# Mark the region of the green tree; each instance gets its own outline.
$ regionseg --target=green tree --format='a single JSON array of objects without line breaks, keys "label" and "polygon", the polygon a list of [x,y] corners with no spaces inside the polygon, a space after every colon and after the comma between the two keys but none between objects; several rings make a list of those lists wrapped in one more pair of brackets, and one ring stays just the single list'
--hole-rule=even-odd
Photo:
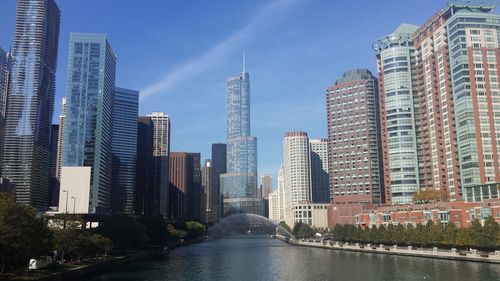
[{"label": "green tree", "polygon": [[308,238],[314,236],[315,233],[311,227],[307,224],[301,223],[298,231],[298,235],[295,237],[302,238]]},{"label": "green tree", "polygon": [[144,247],[148,242],[149,238],[145,227],[133,218],[124,214],[120,214],[107,217],[101,222],[95,232],[96,233],[109,238],[112,242],[115,248],[120,250],[131,249],[136,249]]},{"label": "green tree", "polygon": [[192,239],[200,237],[205,233],[205,226],[202,224],[198,222],[194,221],[190,221],[186,223],[187,227],[187,238]]},{"label": "green tree", "polygon": [[458,230],[455,224],[451,223],[449,223],[444,227],[443,234],[441,238],[441,242],[440,244],[447,246],[455,246],[458,232]]},{"label": "green tree", "polygon": [[298,236],[299,232],[300,229],[303,223],[301,222],[296,222],[292,230],[292,235],[293,235],[298,238],[302,238]]},{"label": "green tree", "polygon": [[14,194],[6,193],[0,193],[0,260],[1,266],[0,270],[2,275],[7,268],[18,268],[27,265],[29,259],[42,255],[50,253],[52,240],[52,233],[47,226],[46,222],[42,217],[38,217],[35,208],[15,203]]},{"label": "green tree", "polygon": [[281,221],[279,224],[279,226],[280,226],[284,229],[290,233],[293,231],[291,229],[290,226],[287,225],[285,221]]}]

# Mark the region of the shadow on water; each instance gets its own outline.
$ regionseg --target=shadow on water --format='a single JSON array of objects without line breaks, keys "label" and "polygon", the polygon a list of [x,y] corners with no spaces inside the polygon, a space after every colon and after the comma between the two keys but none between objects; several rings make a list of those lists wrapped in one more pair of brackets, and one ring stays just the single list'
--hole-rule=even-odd
[{"label": "shadow on water", "polygon": [[213,239],[236,237],[252,234],[259,234],[280,235],[288,241],[291,239],[295,240],[295,237],[289,232],[278,224],[271,221],[267,218],[259,215],[247,213],[235,213],[223,218],[213,225],[208,230],[209,236]]}]

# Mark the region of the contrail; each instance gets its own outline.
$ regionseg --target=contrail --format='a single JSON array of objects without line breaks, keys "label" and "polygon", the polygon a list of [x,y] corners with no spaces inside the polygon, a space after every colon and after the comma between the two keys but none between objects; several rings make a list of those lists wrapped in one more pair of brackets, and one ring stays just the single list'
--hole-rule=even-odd
[{"label": "contrail", "polygon": [[172,71],[168,73],[160,80],[143,88],[140,92],[141,94],[140,98],[143,99],[162,92],[167,92],[174,86],[201,73],[205,72],[208,68],[216,63],[233,51],[239,48],[252,37],[256,30],[262,29],[268,26],[272,22],[276,22],[280,18],[288,11],[290,11],[299,6],[305,0],[278,0],[271,2],[265,6],[245,25],[239,30],[227,37],[222,41],[202,55],[187,62],[177,67]]}]

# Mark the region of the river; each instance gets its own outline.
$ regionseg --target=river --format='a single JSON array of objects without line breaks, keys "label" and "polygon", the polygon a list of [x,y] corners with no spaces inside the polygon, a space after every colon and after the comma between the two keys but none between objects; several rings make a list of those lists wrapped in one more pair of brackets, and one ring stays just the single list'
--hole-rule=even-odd
[{"label": "river", "polygon": [[228,280],[255,281],[268,280],[307,281],[333,280],[337,281],[350,280],[382,280],[386,281],[399,280],[427,280],[464,281],[478,280],[482,281],[495,280],[500,280],[500,265],[482,263],[376,254],[349,252],[291,246],[278,240],[263,237],[259,238],[226,239],[197,244],[171,250],[163,260],[137,262],[93,278],[92,281],[129,281],[136,280],[159,281],[168,280],[183,281],[210,280],[221,281]]}]

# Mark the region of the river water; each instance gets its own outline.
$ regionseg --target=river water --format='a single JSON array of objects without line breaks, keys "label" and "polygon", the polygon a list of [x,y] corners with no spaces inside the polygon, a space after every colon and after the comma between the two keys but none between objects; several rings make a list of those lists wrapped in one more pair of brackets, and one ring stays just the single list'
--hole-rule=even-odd
[{"label": "river water", "polygon": [[239,280],[243,281],[264,280],[311,281],[328,280],[382,280],[386,281],[399,280],[426,280],[464,281],[477,280],[485,281],[492,280],[500,281],[500,265],[483,263],[444,260],[414,257],[350,252],[314,248],[294,247],[277,240],[262,237],[260,238],[226,239],[191,245],[170,251],[165,259],[152,261],[137,262],[93,278],[92,281],[126,281],[139,280],[158,281],[169,280],[182,281],[211,280],[221,281],[226,280]]}]

